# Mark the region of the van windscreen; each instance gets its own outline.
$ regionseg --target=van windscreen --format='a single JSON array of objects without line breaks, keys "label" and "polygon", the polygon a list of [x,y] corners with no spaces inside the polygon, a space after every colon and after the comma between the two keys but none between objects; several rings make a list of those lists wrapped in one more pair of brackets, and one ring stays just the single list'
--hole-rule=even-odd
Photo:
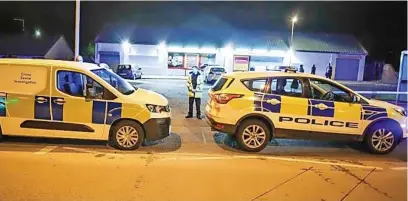
[{"label": "van windscreen", "polygon": [[91,70],[91,73],[92,72],[104,80],[111,85],[111,86],[115,88],[121,93],[125,95],[129,95],[133,93],[137,88],[132,86],[131,84],[120,77],[117,74],[113,73],[112,72],[105,69],[98,69],[94,70]]}]

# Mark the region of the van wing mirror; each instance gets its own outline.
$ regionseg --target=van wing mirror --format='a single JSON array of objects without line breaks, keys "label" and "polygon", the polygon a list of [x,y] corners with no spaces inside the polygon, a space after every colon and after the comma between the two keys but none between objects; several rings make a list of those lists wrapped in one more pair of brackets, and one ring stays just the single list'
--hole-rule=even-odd
[{"label": "van wing mirror", "polygon": [[95,98],[96,96],[96,91],[92,86],[92,84],[87,84],[86,87],[86,95],[85,97],[87,101],[89,101]]}]

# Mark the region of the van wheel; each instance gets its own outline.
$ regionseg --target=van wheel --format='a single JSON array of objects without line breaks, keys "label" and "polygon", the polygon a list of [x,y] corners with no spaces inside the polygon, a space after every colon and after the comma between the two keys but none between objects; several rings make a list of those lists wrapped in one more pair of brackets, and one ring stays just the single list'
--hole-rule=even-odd
[{"label": "van wheel", "polygon": [[267,126],[264,122],[258,120],[252,119],[243,122],[239,127],[236,134],[236,139],[238,146],[242,149],[246,151],[253,152],[258,152],[265,148],[270,140],[271,136],[271,134]]},{"label": "van wheel", "polygon": [[378,154],[386,154],[390,152],[395,148],[398,143],[399,139],[397,134],[395,130],[391,129],[388,128],[390,127],[384,125],[376,124],[376,125],[369,129],[365,137],[365,141],[364,142],[367,147],[371,153]]},{"label": "van wheel", "polygon": [[144,140],[144,136],[145,136],[143,128],[137,123],[132,121],[127,120],[123,120],[113,126],[111,130],[111,134],[109,142],[112,146],[117,148],[121,150],[134,150],[140,147],[140,146]]}]

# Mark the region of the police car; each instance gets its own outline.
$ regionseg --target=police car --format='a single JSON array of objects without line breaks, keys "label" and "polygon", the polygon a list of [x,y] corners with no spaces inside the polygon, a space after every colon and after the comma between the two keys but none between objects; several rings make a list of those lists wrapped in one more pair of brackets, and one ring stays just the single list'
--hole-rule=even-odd
[{"label": "police car", "polygon": [[238,72],[227,74],[220,78],[209,91],[209,99],[205,108],[205,114],[207,122],[214,130],[234,135],[239,146],[244,150],[254,152],[262,150],[272,138],[330,139],[331,140],[355,140],[363,142],[372,153],[384,154],[392,151],[402,139],[407,137],[406,120],[406,109],[386,102],[368,99],[335,81],[318,76],[302,73],[296,73],[291,69],[284,69],[288,72]]},{"label": "police car", "polygon": [[167,137],[170,132],[170,110],[167,99],[163,96],[154,92],[134,87],[114,73],[102,67],[88,63],[51,60],[9,59],[0,59],[0,140],[3,135],[33,136],[42,137],[105,140],[118,149],[129,150],[138,148],[144,140],[157,140]]}]

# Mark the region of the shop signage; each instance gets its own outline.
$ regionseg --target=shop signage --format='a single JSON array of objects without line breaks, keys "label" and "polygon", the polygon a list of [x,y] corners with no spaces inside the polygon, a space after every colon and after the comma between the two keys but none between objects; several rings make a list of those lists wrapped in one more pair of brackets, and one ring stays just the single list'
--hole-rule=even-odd
[{"label": "shop signage", "polygon": [[248,71],[249,67],[249,56],[234,56],[234,69],[232,70],[237,71]]}]

